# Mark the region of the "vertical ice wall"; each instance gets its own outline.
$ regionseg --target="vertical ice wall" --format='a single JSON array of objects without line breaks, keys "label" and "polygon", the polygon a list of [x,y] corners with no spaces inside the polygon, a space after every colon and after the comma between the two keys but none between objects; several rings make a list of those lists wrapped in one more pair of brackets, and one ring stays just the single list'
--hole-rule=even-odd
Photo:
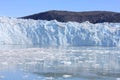
[{"label": "vertical ice wall", "polygon": [[8,17],[0,17],[0,43],[1,45],[10,44],[19,44],[32,45],[49,46],[120,46],[120,23],[102,23],[94,24],[87,22],[80,23],[74,22],[72,22],[62,23],[55,20],[50,21],[40,20],[32,20],[28,19],[28,20],[12,18]]}]

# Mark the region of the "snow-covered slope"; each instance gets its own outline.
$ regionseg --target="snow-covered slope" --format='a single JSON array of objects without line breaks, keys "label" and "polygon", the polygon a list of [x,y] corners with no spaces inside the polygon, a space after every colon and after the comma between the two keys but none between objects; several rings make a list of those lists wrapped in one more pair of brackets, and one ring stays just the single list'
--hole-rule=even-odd
[{"label": "snow-covered slope", "polygon": [[49,21],[41,20],[19,19],[7,17],[0,17],[0,45],[11,44],[19,44],[32,45],[49,46],[120,46],[120,23],[105,23],[93,24],[88,22],[80,23],[74,22],[70,22],[64,23],[58,22],[55,20]]}]

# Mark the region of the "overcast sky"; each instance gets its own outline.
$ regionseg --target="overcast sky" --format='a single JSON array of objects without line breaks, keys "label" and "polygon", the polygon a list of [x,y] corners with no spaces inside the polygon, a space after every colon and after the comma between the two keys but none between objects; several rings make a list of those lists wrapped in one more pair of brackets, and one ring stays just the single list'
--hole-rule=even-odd
[{"label": "overcast sky", "polygon": [[4,16],[19,17],[28,15],[41,12],[51,10],[60,10],[75,11],[79,12],[82,11],[93,11],[97,10],[104,11],[109,11],[120,12],[120,0],[1,0],[0,3],[0,16]]}]

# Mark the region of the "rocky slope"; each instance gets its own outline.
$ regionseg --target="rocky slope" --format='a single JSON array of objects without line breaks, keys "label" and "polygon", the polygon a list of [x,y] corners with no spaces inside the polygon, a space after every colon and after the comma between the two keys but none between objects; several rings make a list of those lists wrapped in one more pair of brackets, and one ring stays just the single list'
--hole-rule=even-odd
[{"label": "rocky slope", "polygon": [[77,12],[63,11],[59,11],[53,10],[51,11],[44,12],[36,14],[35,14],[28,16],[23,17],[21,18],[29,19],[40,20],[38,19],[43,20],[56,20],[62,22],[66,22],[70,21],[81,22],[79,23],[83,22],[88,21],[92,23],[98,23],[109,22],[116,23],[120,22],[120,13],[105,11],[95,11],[81,12]]}]

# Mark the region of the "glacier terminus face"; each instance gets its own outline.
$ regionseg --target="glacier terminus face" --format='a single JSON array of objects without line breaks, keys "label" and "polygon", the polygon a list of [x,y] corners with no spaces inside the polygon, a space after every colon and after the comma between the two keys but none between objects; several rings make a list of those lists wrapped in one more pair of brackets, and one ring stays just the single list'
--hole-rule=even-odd
[{"label": "glacier terminus face", "polygon": [[65,23],[59,22],[55,20],[50,21],[42,20],[23,19],[19,19],[7,17],[0,17],[0,45],[32,45],[49,46],[110,46],[119,47],[120,45],[120,23],[100,23],[94,24],[87,22],[80,23],[74,22],[69,22]]}]

